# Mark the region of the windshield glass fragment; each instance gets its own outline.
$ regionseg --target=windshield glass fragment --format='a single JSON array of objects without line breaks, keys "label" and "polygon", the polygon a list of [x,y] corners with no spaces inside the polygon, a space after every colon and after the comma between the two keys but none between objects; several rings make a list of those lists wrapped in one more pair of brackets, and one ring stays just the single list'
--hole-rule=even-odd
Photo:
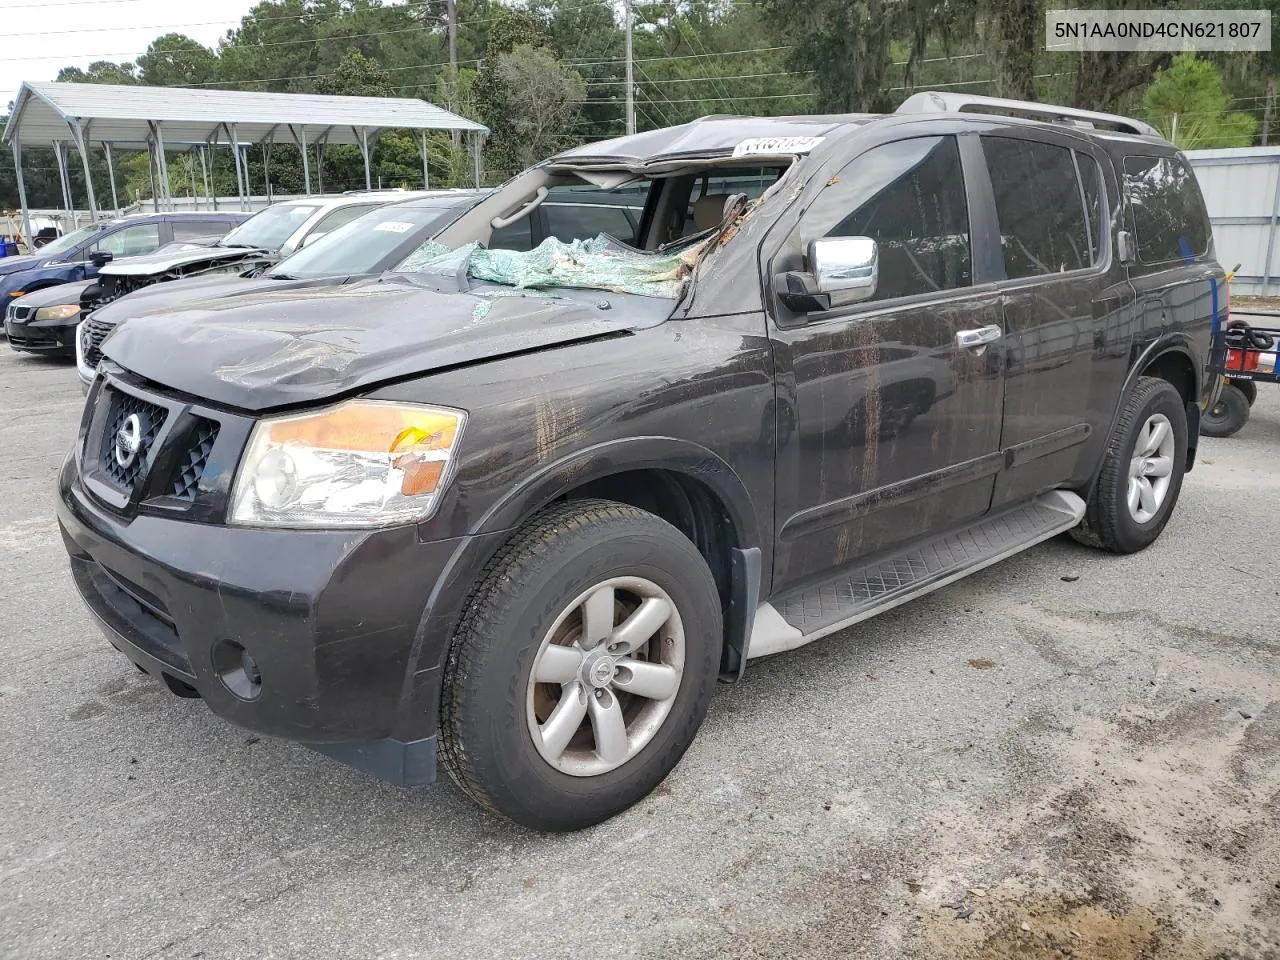
[{"label": "windshield glass fragment", "polygon": [[712,238],[699,238],[656,252],[640,252],[602,234],[590,239],[565,242],[550,236],[530,251],[490,250],[477,243],[466,244],[455,250],[433,242],[423,246],[399,266],[399,272],[440,272],[458,274],[465,268],[468,277],[522,289],[572,288],[597,289],[670,299],[677,299],[687,279]]}]

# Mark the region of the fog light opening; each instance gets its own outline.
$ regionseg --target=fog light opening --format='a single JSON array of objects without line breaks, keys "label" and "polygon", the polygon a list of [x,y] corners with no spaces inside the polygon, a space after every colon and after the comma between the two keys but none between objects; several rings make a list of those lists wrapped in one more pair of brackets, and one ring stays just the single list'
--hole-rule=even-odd
[{"label": "fog light opening", "polygon": [[244,700],[253,700],[260,694],[262,687],[261,671],[256,661],[243,645],[235,641],[221,640],[214,645],[212,652],[213,667],[219,678],[228,691],[238,698]]}]

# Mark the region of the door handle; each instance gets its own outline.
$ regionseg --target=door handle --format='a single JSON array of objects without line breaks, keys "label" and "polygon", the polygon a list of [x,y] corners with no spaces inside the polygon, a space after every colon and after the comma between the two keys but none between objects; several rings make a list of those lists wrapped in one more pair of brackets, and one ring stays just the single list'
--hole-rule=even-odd
[{"label": "door handle", "polygon": [[977,329],[956,331],[956,343],[963,348],[971,348],[984,346],[998,341],[1002,336],[1002,328],[997,325],[988,325]]}]

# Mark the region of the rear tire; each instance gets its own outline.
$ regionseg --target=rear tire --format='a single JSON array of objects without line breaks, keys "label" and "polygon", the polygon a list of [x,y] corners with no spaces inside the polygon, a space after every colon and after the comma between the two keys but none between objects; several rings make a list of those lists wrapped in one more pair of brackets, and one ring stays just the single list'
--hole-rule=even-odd
[{"label": "rear tire", "polygon": [[1250,414],[1250,402],[1245,392],[1233,383],[1223,385],[1218,401],[1202,415],[1200,430],[1203,435],[1218,438],[1230,437],[1239,431],[1248,421]]},{"label": "rear tire", "polygon": [[1166,525],[1179,496],[1188,452],[1186,413],[1182,396],[1169,382],[1157,378],[1141,377],[1126,397],[1080,526],[1070,532],[1077,541],[1120,554],[1139,552],[1156,540]]},{"label": "rear tire", "polygon": [[720,598],[708,565],[692,542],[665,520],[636,508],[602,499],[557,504],[532,517],[490,562],[454,636],[444,671],[440,731],[442,764],[462,790],[481,805],[529,828],[553,831],[576,830],[607,820],[647,796],[679,761],[705,718],[717,675],[723,636]]}]

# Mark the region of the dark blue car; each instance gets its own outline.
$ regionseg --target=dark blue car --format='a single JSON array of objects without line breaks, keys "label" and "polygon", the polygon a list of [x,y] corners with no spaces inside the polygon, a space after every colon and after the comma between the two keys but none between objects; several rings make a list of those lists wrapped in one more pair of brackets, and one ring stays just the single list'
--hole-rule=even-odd
[{"label": "dark blue car", "polygon": [[91,259],[95,253],[110,254],[115,259],[150,253],[169,242],[221,236],[250,215],[239,212],[191,212],[136,215],[91,225],[57,239],[27,256],[0,258],[0,318],[13,298],[42,288],[95,277],[98,271]]}]

